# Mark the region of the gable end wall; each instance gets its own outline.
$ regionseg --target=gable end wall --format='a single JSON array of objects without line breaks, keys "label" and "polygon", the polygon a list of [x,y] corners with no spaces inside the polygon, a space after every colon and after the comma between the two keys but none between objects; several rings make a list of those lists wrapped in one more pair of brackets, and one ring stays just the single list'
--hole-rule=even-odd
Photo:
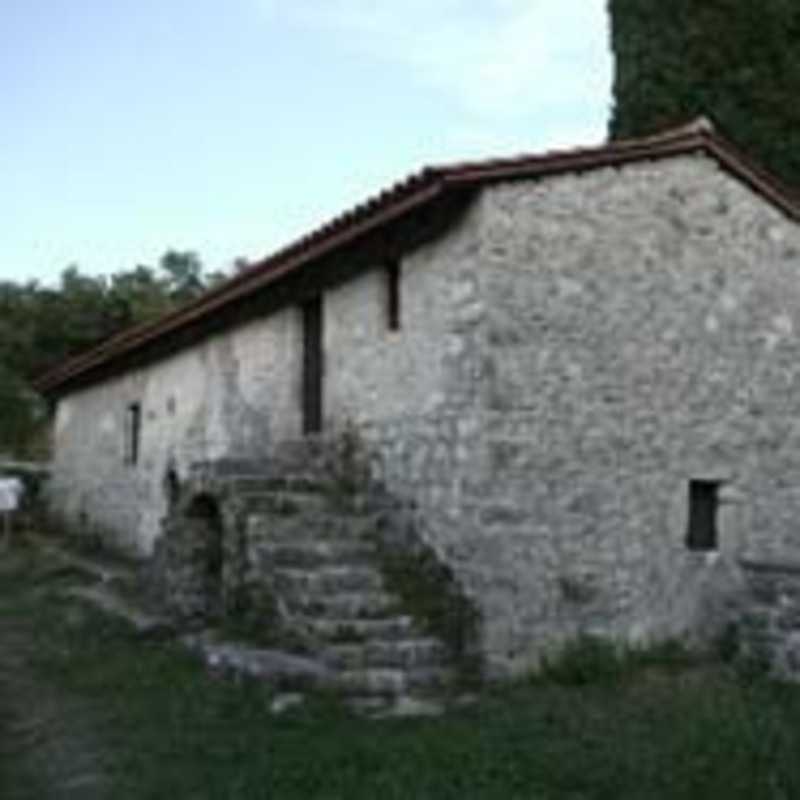
[{"label": "gable end wall", "polygon": [[[328,431],[353,420],[378,455],[383,479],[394,494],[414,502],[414,523],[483,611],[483,646],[493,673],[527,670],[547,650],[582,632],[641,642],[681,634],[705,639],[720,630],[739,587],[738,557],[780,553],[796,547],[795,520],[800,517],[800,338],[799,227],[704,157],[695,156],[488,187],[454,230],[403,259],[403,328],[387,331],[381,265],[325,295],[325,412]],[[265,455],[277,441],[299,436],[300,316],[291,308],[222,335],[159,364],[67,397],[59,404],[53,498],[65,516],[112,533],[137,552],[150,552],[165,508],[162,478],[171,460],[184,472],[194,460]],[[720,480],[720,549],[714,553],[689,553],[685,546],[688,483],[692,479]],[[142,463],[134,470],[121,464],[125,404],[140,399],[143,409]]]},{"label": "gable end wall", "polygon": [[[559,640],[587,632],[640,643],[672,636],[713,637],[725,623],[740,587],[739,557],[789,553],[800,544],[800,275],[800,228],[707,159],[697,156],[566,176],[535,184],[504,184],[484,193],[482,257],[486,318],[475,471],[465,489],[464,523],[451,551],[474,595],[482,598],[487,622],[485,646],[499,671],[526,669]],[[691,479],[720,480],[718,520],[720,543],[717,553],[689,552],[686,547],[688,484]]]}]

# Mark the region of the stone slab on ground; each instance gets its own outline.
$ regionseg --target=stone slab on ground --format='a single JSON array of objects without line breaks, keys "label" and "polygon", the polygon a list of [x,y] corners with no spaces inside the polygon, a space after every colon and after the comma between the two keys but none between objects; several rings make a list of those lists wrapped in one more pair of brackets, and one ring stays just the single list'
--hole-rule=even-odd
[{"label": "stone slab on ground", "polygon": [[207,634],[188,634],[179,639],[189,650],[200,654],[209,667],[222,673],[246,676],[270,681],[283,688],[308,688],[322,685],[330,680],[331,674],[327,667],[316,660],[300,655],[280,650],[259,648],[241,643],[215,640]]},{"label": "stone slab on ground", "polygon": [[71,552],[52,539],[33,533],[27,533],[25,537],[27,541],[33,544],[46,555],[58,560],[67,565],[73,566],[93,576],[102,583],[111,583],[116,581],[127,582],[135,580],[135,567],[120,563],[111,563],[106,559],[97,559]]},{"label": "stone slab on ground", "polygon": [[130,624],[141,635],[167,634],[174,629],[166,618],[148,614],[133,605],[105,585],[71,587],[65,591],[65,595],[83,600],[90,603],[103,612],[119,618]]},{"label": "stone slab on ground", "polygon": [[427,698],[420,698],[407,695],[402,695],[384,709],[372,714],[373,718],[379,719],[417,717],[438,717],[445,713],[446,708],[443,702]]},{"label": "stone slab on ground", "polygon": [[283,693],[275,696],[270,705],[270,712],[276,716],[284,714],[303,705],[305,701],[305,696],[300,693]]}]

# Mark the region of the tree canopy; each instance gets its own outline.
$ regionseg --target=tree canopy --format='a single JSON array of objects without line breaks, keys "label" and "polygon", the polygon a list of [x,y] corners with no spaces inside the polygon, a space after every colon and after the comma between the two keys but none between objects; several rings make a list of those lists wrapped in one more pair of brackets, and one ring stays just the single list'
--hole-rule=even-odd
[{"label": "tree canopy", "polygon": [[794,0],[609,0],[615,61],[614,105],[610,128],[611,138],[641,136],[706,114],[747,153],[795,188],[800,188],[800,106],[796,101],[800,91],[800,3]]},{"label": "tree canopy", "polygon": [[219,273],[206,273],[196,253],[171,251],[164,254],[156,268],[142,265],[108,276],[87,276],[75,265],[64,269],[57,287],[44,286],[34,281],[26,283],[0,281],[0,450],[23,455],[44,415],[41,402],[29,388],[33,378],[74,354],[95,345],[127,327],[154,319],[178,306],[195,298],[225,276]]}]

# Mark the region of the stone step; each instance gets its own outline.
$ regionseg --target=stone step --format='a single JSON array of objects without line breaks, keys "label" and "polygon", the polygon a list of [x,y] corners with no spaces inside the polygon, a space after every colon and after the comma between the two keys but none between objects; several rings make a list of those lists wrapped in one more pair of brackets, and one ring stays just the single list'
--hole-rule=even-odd
[{"label": "stone step", "polygon": [[391,640],[373,640],[363,643],[329,645],[320,652],[325,663],[335,669],[384,668],[400,668],[407,669],[425,667],[443,667],[447,659],[447,650],[441,641],[433,637],[418,637],[414,638]]},{"label": "stone step", "polygon": [[414,619],[408,615],[397,615],[381,619],[345,618],[336,619],[297,615],[290,620],[290,625],[297,625],[315,638],[330,643],[356,643],[377,640],[389,640],[415,637]]},{"label": "stone step", "polygon": [[265,514],[286,517],[326,511],[329,501],[325,494],[316,492],[282,491],[255,491],[241,492],[236,495],[236,501],[243,513],[249,516],[255,514]]},{"label": "stone step", "polygon": [[430,693],[438,693],[446,690],[453,686],[458,676],[457,670],[448,666],[420,666],[407,670],[406,681],[408,688],[411,692]]},{"label": "stone step", "polygon": [[275,567],[273,574],[274,586],[279,595],[286,596],[299,594],[304,596],[315,593],[322,595],[339,592],[368,591],[381,591],[384,587],[383,580],[379,571],[368,565],[329,565],[311,569],[291,567]]},{"label": "stone step", "polygon": [[248,477],[262,477],[274,474],[274,467],[272,458],[234,458],[229,457],[210,460],[196,460],[190,466],[190,477],[195,480],[204,479],[220,480],[243,476]]},{"label": "stone step", "polygon": [[385,696],[369,696],[349,695],[346,701],[347,705],[357,714],[374,719],[434,717],[442,716],[446,710],[446,705],[443,700],[423,695],[419,696],[414,694],[400,694],[389,697]]},{"label": "stone step", "polygon": [[440,692],[452,687],[458,677],[458,671],[450,666],[419,666],[407,671],[407,678],[408,688],[413,692]]},{"label": "stone step", "polygon": [[282,440],[276,443],[271,454],[273,467],[277,474],[291,474],[311,472],[317,474],[327,474],[326,464],[327,456],[331,450],[332,441],[330,436],[321,434],[317,436],[310,435],[296,440]]},{"label": "stone step", "polygon": [[307,537],[300,540],[263,542],[254,547],[264,561],[277,567],[314,567],[331,564],[356,565],[367,563],[376,555],[374,549],[370,542],[358,540],[338,540],[334,539],[322,540]]},{"label": "stone step", "polygon": [[397,614],[399,601],[395,595],[385,591],[358,591],[356,592],[340,592],[321,595],[317,593],[296,595],[286,599],[286,604],[290,612],[312,617],[339,619],[345,618],[374,619],[384,618]]},{"label": "stone step", "polygon": [[31,542],[46,555],[65,565],[72,566],[91,575],[104,584],[114,582],[129,585],[135,584],[137,577],[138,566],[134,564],[120,561],[111,561],[108,557],[81,555],[70,550],[54,538],[52,539],[29,532],[26,536],[26,541]]},{"label": "stone step", "polygon": [[330,483],[313,476],[302,474],[275,477],[268,475],[249,475],[233,476],[225,479],[226,488],[240,494],[276,493],[324,494],[330,490]]},{"label": "stone step", "polygon": [[277,521],[273,513],[262,511],[252,511],[247,514],[246,527],[249,540],[256,542],[285,542],[306,541],[311,538],[320,541],[339,540],[337,541],[372,540],[383,521],[383,514],[373,513],[361,515],[349,515],[332,513],[299,513],[292,518],[284,515]]},{"label": "stone step", "polygon": [[106,614],[121,619],[133,627],[138,634],[148,636],[162,636],[172,633],[172,624],[164,617],[150,615],[114,591],[110,587],[101,585],[93,586],[78,586],[67,589],[64,594],[69,597],[74,597],[87,602]]},{"label": "stone step", "polygon": [[249,676],[254,678],[269,680],[274,684],[283,688],[306,688],[326,682],[334,673],[317,659],[306,656],[268,648],[258,648],[245,643],[230,641],[216,641],[214,637],[205,633],[184,635],[179,641],[190,650],[201,655],[205,661],[215,672]]},{"label": "stone step", "polygon": [[379,695],[394,696],[404,694],[408,688],[408,684],[406,671],[402,669],[368,669],[359,669],[341,670],[330,679],[330,686],[335,689],[345,694],[354,694],[375,696]]},{"label": "stone step", "polygon": [[341,670],[330,679],[328,685],[345,694],[375,696],[398,696],[413,692],[432,693],[444,691],[454,683],[455,673],[452,669],[440,667],[414,669],[382,668],[362,668]]}]

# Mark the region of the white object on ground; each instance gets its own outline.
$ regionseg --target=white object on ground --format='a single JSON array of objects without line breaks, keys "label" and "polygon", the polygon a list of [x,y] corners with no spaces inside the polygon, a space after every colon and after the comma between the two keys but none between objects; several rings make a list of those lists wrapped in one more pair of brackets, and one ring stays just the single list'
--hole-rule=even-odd
[{"label": "white object on ground", "polygon": [[305,698],[303,694],[297,693],[284,693],[275,696],[270,705],[270,712],[274,715],[280,715],[303,704]]},{"label": "white object on ground", "polygon": [[21,480],[15,477],[10,478],[0,478],[0,512],[8,512],[17,510],[24,490],[24,486]]},{"label": "white object on ground", "polygon": [[24,486],[21,480],[15,477],[10,478],[0,478],[0,514],[3,518],[4,547],[8,546],[10,542],[11,522],[11,513],[18,509],[22,495],[24,491]]}]

